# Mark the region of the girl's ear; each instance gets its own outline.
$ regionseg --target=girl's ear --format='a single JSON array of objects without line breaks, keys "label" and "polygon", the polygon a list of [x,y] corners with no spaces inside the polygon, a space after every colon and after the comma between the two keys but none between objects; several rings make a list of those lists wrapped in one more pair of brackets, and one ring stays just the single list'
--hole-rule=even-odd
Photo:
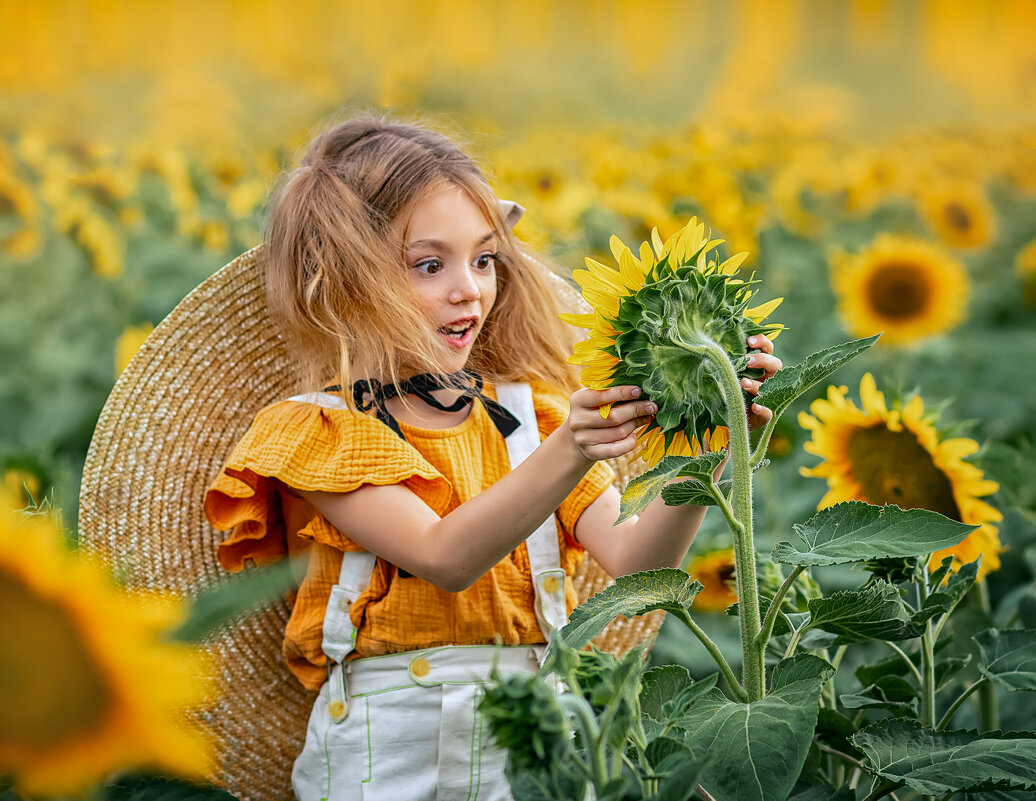
[{"label": "girl's ear", "polygon": [[500,199],[498,202],[499,209],[502,217],[509,227],[513,228],[525,213],[526,209],[516,202],[507,200]]}]

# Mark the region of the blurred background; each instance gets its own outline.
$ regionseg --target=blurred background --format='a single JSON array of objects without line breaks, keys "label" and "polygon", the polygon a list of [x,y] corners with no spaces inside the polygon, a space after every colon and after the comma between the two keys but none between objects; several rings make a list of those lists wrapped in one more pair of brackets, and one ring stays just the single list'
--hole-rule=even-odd
[{"label": "blurred background", "polygon": [[[937,437],[970,437],[979,449],[968,461],[1000,487],[985,500],[1001,511],[1002,568],[989,579],[994,601],[1033,581],[1023,555],[1034,539],[1032,364],[1036,343],[1036,6],[1031,0],[738,0],[547,2],[271,0],[0,2],[0,468],[10,489],[50,500],[74,528],[79,476],[97,416],[119,372],[155,324],[196,284],[257,241],[267,188],[315,129],[345,109],[380,109],[422,120],[456,137],[484,164],[495,190],[529,208],[516,232],[570,272],[587,254],[606,261],[612,232],[634,247],[656,226],[664,238],[698,214],[733,253],[748,250],[762,299],[786,298],[772,319],[787,324],[777,349],[786,364],[848,338],[886,331],[880,345],[834,376],[857,399],[862,373],[871,372],[890,403],[919,393]],[[807,518],[826,491],[823,481],[798,474],[819,461],[802,447],[811,437],[789,414],[776,432],[771,467],[758,476],[760,547],[790,536],[790,523]],[[695,572],[716,576],[717,609],[725,606],[722,520],[711,515],[692,556],[720,552]],[[877,458],[889,471],[910,466],[892,451]],[[694,646],[662,640],[661,652],[685,656]]]}]

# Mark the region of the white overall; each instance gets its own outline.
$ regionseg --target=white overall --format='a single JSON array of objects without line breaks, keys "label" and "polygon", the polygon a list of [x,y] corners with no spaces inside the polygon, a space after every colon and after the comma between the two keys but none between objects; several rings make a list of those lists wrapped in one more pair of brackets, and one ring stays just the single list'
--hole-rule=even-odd
[{"label": "white overall", "polygon": [[[304,749],[295,762],[292,779],[297,801],[508,801],[511,797],[503,772],[505,753],[490,744],[488,731],[477,711],[483,685],[495,663],[501,672],[536,671],[543,646],[449,646],[344,662],[355,646],[356,631],[349,614],[353,603],[369,584],[376,556],[367,552],[346,552],[325,614],[322,648],[328,659],[329,679],[322,687],[311,712]],[[565,585],[554,518],[551,514],[526,541],[535,591],[537,619],[545,637],[566,622]],[[504,384],[497,387],[498,401],[522,423],[505,441],[512,470],[540,444],[531,388],[526,384]],[[337,408],[345,407],[338,395],[313,393],[291,399]]]}]

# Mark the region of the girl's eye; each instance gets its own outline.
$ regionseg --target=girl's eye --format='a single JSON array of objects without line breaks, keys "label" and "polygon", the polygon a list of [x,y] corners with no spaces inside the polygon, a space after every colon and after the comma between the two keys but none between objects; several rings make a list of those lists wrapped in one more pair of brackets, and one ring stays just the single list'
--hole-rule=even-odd
[{"label": "girl's eye", "polygon": [[424,275],[434,275],[442,270],[442,264],[440,260],[436,259],[424,259],[414,264],[412,268],[413,269]]},{"label": "girl's eye", "polygon": [[489,253],[485,254],[482,254],[476,258],[475,263],[476,268],[483,271],[487,271],[495,267],[498,254],[494,253]]}]

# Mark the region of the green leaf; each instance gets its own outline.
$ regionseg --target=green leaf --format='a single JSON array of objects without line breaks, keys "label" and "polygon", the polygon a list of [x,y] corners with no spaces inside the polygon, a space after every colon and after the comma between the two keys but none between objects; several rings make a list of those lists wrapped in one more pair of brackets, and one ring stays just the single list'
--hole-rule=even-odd
[{"label": "green leaf", "polygon": [[653,467],[630,481],[622,494],[620,505],[620,514],[615,523],[620,523],[639,513],[656,497],[660,494],[666,483],[678,477],[682,469],[696,458],[670,455],[663,458]]},{"label": "green leaf", "polygon": [[252,611],[273,600],[282,597],[298,583],[293,568],[293,560],[283,559],[271,565],[248,570],[217,585],[203,590],[192,601],[188,618],[170,635],[173,640],[188,642],[200,642],[246,613]]},{"label": "green leaf", "polygon": [[672,752],[656,766],[656,772],[663,777],[659,783],[659,789],[656,795],[652,797],[652,801],[686,801],[698,784],[700,775],[704,767],[704,760],[697,759],[686,747],[681,746],[681,751]]},{"label": "green leaf", "polygon": [[941,795],[957,791],[977,791],[999,789],[1030,789],[1036,787],[1036,734],[1028,732],[1015,733],[955,731],[951,732],[935,732],[924,729],[918,721],[902,719],[886,719],[872,725],[853,736],[853,743],[865,753],[871,770],[886,779],[904,783],[917,792],[926,795]]},{"label": "green leaf", "polygon": [[[854,675],[863,687],[876,683],[886,676],[891,675],[902,676],[907,674],[909,667],[904,659],[896,654],[888,658],[874,663],[863,664],[856,668]],[[914,656],[907,650],[908,655]]]},{"label": "green leaf", "polygon": [[838,636],[831,645],[857,643],[872,639],[895,641],[917,635],[910,623],[910,615],[896,588],[888,583],[880,582],[860,589],[837,592],[826,598],[814,599],[809,602],[811,617],[809,626]]},{"label": "green leaf", "polygon": [[942,657],[937,660],[935,667],[935,681],[936,693],[945,688],[958,673],[968,666],[971,660],[971,654],[960,657]]},{"label": "green leaf", "polygon": [[762,384],[756,402],[770,409],[775,417],[780,416],[795,399],[874,344],[881,335],[855,340],[830,347],[810,355],[798,364],[784,367],[771,378]]},{"label": "green leaf", "polygon": [[718,680],[718,674],[713,674],[699,681],[694,681],[685,667],[677,665],[667,665],[647,671],[641,679],[640,707],[643,714],[663,723],[679,717],[688,710],[690,706],[714,687]]},{"label": "green leaf", "polygon": [[934,591],[926,598],[920,610],[914,614],[912,620],[915,625],[920,625],[929,619],[938,615],[947,613],[952,610],[961,599],[972,587],[977,579],[978,569],[981,557],[973,562],[963,566],[948,578],[945,584]]},{"label": "green leaf", "polygon": [[1007,630],[989,629],[972,637],[979,645],[981,657],[979,663],[979,669],[981,673],[1010,691],[1029,690],[1036,690],[1036,629],[1011,629]]},{"label": "green leaf", "polygon": [[601,631],[619,614],[632,617],[657,609],[683,613],[688,611],[696,595],[703,589],[703,585],[681,570],[670,568],[650,570],[617,578],[614,584],[590,598],[572,612],[569,622],[562,630],[561,635],[567,645],[577,648],[582,647]]},{"label": "green leaf", "polygon": [[688,746],[701,760],[711,754],[720,754],[699,781],[714,798],[742,801],[784,801],[797,780],[811,743],[818,712],[821,681],[797,681],[779,689],[760,700],[747,704],[729,701],[717,690],[710,692],[678,721]]},{"label": "green leaf", "polygon": [[789,797],[788,801],[855,801],[856,795],[846,784],[837,789],[824,780],[802,788]]},{"label": "green leaf", "polygon": [[[689,479],[684,481],[680,481],[667,485],[662,489],[661,494],[664,501],[668,506],[688,505],[707,506],[716,506],[717,502],[704,484],[695,479]],[[718,482],[717,487],[725,496],[728,492],[731,484],[729,480]]]},{"label": "green leaf", "polygon": [[813,680],[825,683],[835,672],[835,668],[827,661],[812,654],[799,654],[779,662],[774,666],[769,683],[770,693],[798,681]]},{"label": "green leaf", "polygon": [[916,688],[903,678],[887,676],[881,684],[873,684],[856,693],[841,694],[838,699],[846,709],[884,709],[897,714],[917,715],[919,706]]},{"label": "green leaf", "polygon": [[771,555],[774,561],[798,565],[830,565],[878,559],[920,556],[957,544],[977,527],[959,523],[932,511],[920,509],[903,510],[894,505],[877,506],[858,501],[847,501],[821,510],[804,524],[792,526],[806,547],[802,550],[787,542],[778,542]]}]

